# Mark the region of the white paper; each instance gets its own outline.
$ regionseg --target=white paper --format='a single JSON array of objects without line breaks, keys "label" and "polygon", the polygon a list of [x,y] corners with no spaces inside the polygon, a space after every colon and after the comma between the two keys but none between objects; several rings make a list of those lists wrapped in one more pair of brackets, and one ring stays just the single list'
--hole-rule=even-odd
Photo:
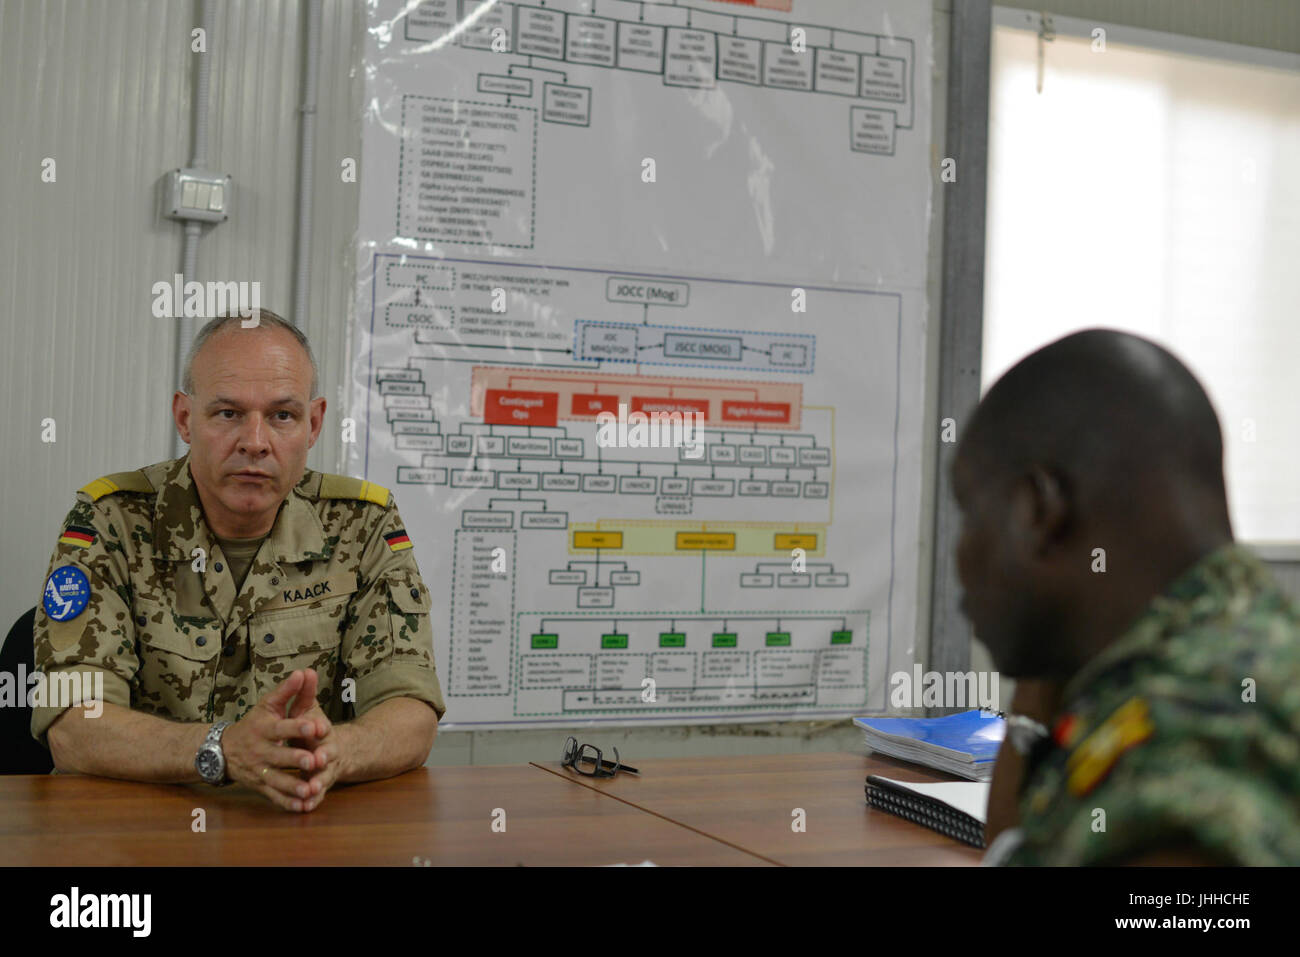
[{"label": "white paper", "polygon": [[941,802],[956,810],[964,813],[983,823],[987,823],[987,808],[991,784],[981,782],[942,782],[930,783],[910,782],[876,776],[894,786]]},{"label": "white paper", "polygon": [[[684,723],[836,717],[886,708],[888,674],[912,665],[919,528],[926,258],[930,211],[930,5],[907,0],[672,4],[574,0],[532,4],[376,0],[369,5],[351,417],[358,423],[346,470],[392,488],[434,601],[435,652],[450,728]],[[690,461],[677,448],[598,448],[592,409],[621,402],[705,409],[706,458]]]}]

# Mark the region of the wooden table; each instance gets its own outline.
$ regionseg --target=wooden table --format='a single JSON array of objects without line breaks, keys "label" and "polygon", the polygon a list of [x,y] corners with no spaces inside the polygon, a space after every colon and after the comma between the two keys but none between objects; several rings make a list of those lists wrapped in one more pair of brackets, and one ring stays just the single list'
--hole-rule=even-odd
[{"label": "wooden table", "polygon": [[[958,779],[881,756],[843,753],[632,761],[640,775],[620,773],[614,778],[592,779],[562,767],[559,762],[542,762],[535,765],[586,789],[595,790],[719,840],[769,862],[790,865],[977,865],[984,852],[905,820],[867,807],[863,788],[867,774],[879,774],[906,781],[941,781]],[[804,810],[806,829],[802,834],[791,829],[796,807]]]},{"label": "wooden table", "polygon": [[[77,776],[0,776],[0,865],[410,865],[427,861],[437,865],[596,865],[650,861],[667,865],[764,865],[761,859],[529,766],[502,766],[421,768],[387,780],[333,788],[317,810],[302,815],[280,810],[256,793],[238,787],[216,791],[202,786],[154,785]],[[194,807],[206,810],[206,833],[194,833],[191,829]],[[505,810],[505,832],[491,830],[495,808]]]},{"label": "wooden table", "polygon": [[[913,780],[943,780],[899,763],[849,753],[638,761],[642,776],[593,781],[553,764],[424,768],[384,781],[334,788],[316,811],[303,815],[281,811],[253,792],[237,788],[143,784],[80,776],[0,776],[0,865],[391,865],[594,865],[651,861],[659,865],[876,864],[974,864],[981,853],[933,832],[866,807],[862,789],[866,773],[877,772]],[[807,833],[791,831],[791,810],[799,806],[807,813]],[[195,808],[206,811],[206,832],[192,831]],[[492,831],[496,808],[505,810],[505,832]]]}]

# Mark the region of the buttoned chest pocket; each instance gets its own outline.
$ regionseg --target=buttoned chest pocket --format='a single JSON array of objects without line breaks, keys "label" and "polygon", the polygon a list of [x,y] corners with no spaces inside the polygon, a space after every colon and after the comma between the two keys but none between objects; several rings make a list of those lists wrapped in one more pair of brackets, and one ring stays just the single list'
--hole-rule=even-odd
[{"label": "buttoned chest pocket", "polygon": [[317,700],[327,715],[332,713],[331,704],[340,692],[337,685],[343,676],[339,667],[340,644],[351,594],[341,594],[309,605],[265,611],[251,618],[249,638],[254,682],[259,699],[269,693],[294,670],[312,669],[317,674]]},{"label": "buttoned chest pocket", "polygon": [[175,616],[169,606],[137,597],[132,607],[139,667],[132,689],[132,706],[179,720],[206,720],[210,715],[210,706],[217,668],[217,656],[221,649],[221,631],[218,619]]}]

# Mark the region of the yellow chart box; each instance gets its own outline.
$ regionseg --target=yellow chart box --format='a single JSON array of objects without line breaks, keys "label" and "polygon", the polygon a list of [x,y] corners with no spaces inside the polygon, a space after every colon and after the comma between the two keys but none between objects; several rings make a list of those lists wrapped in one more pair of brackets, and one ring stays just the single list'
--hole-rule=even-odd
[{"label": "yellow chart box", "polygon": [[676,549],[681,550],[716,550],[735,551],[736,533],[709,532],[677,532],[676,537]]},{"label": "yellow chart box", "polygon": [[782,551],[800,548],[808,551],[817,549],[817,534],[777,533],[775,537],[775,548]]},{"label": "yellow chart box", "polygon": [[573,543],[575,548],[623,548],[623,533],[615,531],[574,531]]}]

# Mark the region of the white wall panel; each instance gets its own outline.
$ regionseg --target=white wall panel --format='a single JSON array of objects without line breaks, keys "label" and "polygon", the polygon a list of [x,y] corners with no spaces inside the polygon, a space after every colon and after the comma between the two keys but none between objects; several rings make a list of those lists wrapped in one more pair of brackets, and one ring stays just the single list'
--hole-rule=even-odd
[{"label": "white wall panel", "polygon": [[[0,492],[0,620],[4,629],[37,601],[56,533],[78,487],[100,475],[170,457],[174,329],[171,321],[151,317],[151,285],[180,271],[182,229],[157,215],[157,183],[164,170],[187,164],[192,148],[191,102],[195,72],[189,32],[197,24],[198,4],[182,0],[0,0],[0,379],[5,385],[0,441],[5,453]],[[298,110],[303,64],[304,4],[296,0],[217,0],[209,49],[212,60],[209,165],[234,176],[236,198],[230,221],[207,229],[199,248],[197,279],[260,280],[263,305],[287,314],[291,308],[299,146]],[[311,313],[301,323],[316,349],[331,414],[336,411],[353,274],[347,249],[356,221],[355,186],[339,182],[340,157],[359,154],[360,87],[352,56],[361,11],[354,0],[325,0],[317,122],[318,139]],[[308,465],[333,471],[338,457],[337,423],[329,421]],[[57,422],[57,442],[41,443],[41,420],[48,416]],[[40,182],[44,157],[56,160],[56,183]]]}]

